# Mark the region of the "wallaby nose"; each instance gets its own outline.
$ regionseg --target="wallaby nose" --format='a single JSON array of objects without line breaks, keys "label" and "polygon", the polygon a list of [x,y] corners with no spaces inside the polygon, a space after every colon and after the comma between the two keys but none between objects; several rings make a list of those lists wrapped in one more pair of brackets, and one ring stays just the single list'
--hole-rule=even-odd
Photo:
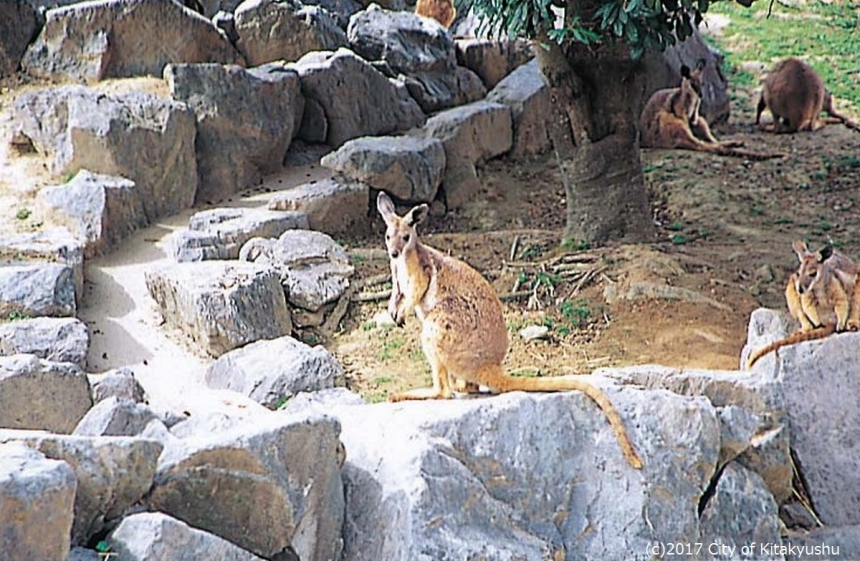
[{"label": "wallaby nose", "polygon": [[392,259],[396,259],[399,255],[399,250],[395,249],[393,249],[389,251],[389,254]]}]

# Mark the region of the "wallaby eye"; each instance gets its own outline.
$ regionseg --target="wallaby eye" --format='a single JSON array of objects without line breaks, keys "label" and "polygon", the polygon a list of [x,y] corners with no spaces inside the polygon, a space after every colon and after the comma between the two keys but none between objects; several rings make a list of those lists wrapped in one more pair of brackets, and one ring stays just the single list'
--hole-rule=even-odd
[{"label": "wallaby eye", "polygon": [[387,241],[391,239],[391,235],[387,233],[386,232],[385,238]]},{"label": "wallaby eye", "polygon": [[405,234],[403,237],[403,241],[406,243],[408,243],[410,239],[410,234]]}]

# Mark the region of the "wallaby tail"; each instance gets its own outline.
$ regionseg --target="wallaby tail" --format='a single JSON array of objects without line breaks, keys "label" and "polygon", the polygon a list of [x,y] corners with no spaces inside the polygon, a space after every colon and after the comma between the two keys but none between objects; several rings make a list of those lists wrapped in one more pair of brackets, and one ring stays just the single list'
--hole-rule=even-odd
[{"label": "wallaby tail", "polygon": [[860,132],[860,125],[841,114],[836,111],[833,105],[832,96],[828,91],[825,96],[823,110],[829,115],[845,126],[857,132]]},{"label": "wallaby tail", "polygon": [[782,347],[802,342],[815,340],[824,338],[836,331],[835,323],[805,331],[798,331],[784,338],[777,340],[753,353],[749,357],[746,364],[746,369],[749,370],[763,356]]},{"label": "wallaby tail", "polygon": [[519,391],[534,392],[553,392],[571,390],[581,391],[594,401],[603,412],[613,429],[623,454],[632,467],[639,470],[645,465],[630,441],[619,414],[605,393],[597,387],[579,379],[563,378],[539,378],[513,377],[505,374],[501,367],[494,367],[481,373],[482,383],[499,392]]},{"label": "wallaby tail", "polygon": [[720,146],[713,151],[719,155],[743,158],[755,161],[760,161],[777,158],[787,158],[789,154],[782,152],[757,152],[731,147]]}]

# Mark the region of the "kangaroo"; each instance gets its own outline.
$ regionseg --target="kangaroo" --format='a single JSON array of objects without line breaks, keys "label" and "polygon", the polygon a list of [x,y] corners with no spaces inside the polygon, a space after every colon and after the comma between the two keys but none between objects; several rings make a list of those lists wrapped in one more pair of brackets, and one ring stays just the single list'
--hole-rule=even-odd
[{"label": "kangaroo", "polygon": [[[827,91],[819,75],[809,66],[797,58],[788,58],[778,63],[765,79],[758,103],[755,124],[759,125],[762,112],[768,108],[773,116],[773,123],[763,127],[767,132],[790,133],[800,131],[815,131],[829,123],[841,123],[860,132],[860,126],[834,110],[832,94]],[[821,119],[820,115],[823,109],[831,118]]]},{"label": "kangaroo", "polygon": [[421,16],[436,19],[444,28],[449,28],[455,18],[457,12],[453,0],[418,0],[415,7],[415,13]]},{"label": "kangaroo", "polygon": [[422,326],[421,343],[432,371],[433,387],[413,390],[391,396],[390,401],[441,399],[453,397],[452,379],[476,386],[483,385],[497,392],[524,391],[532,392],[574,390],[582,391],[597,404],[606,416],[615,433],[624,456],[634,469],[641,469],[644,464],[631,444],[618,413],[606,395],[598,388],[582,380],[562,379],[515,378],[505,373],[502,364],[508,349],[508,336],[501,303],[496,292],[483,276],[467,264],[421,243],[415,227],[425,219],[429,211],[427,204],[418,205],[401,217],[396,214],[393,201],[382,191],[377,198],[377,207],[387,227],[385,237],[392,275],[392,289],[388,310],[397,325],[403,325],[407,313],[413,309]]},{"label": "kangaroo", "polygon": [[713,135],[706,121],[699,113],[701,102],[701,76],[705,66],[705,60],[701,58],[692,72],[685,64],[681,68],[682,79],[679,87],[658,90],[651,95],[640,116],[640,142],[642,147],[694,150],[727,156],[733,156],[759,160],[786,156],[782,153],[756,153],[736,148],[744,143],[740,141],[718,141]]},{"label": "kangaroo", "polygon": [[759,358],[784,346],[823,338],[835,332],[860,330],[860,290],[855,290],[858,268],[849,258],[833,250],[832,245],[828,244],[817,252],[809,251],[805,242],[795,241],[793,248],[799,259],[799,268],[790,276],[785,292],[786,300],[790,315],[800,323],[800,329],[794,333],[770,344],[751,354],[747,361],[747,369],[751,368]]}]

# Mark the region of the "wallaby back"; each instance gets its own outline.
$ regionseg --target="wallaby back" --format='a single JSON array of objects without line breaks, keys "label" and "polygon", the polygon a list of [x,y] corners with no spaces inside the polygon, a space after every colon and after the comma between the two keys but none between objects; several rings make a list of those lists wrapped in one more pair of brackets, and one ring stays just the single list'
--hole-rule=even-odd
[{"label": "wallaby back", "polygon": [[407,312],[414,311],[422,325],[422,348],[431,368],[434,387],[413,390],[391,396],[392,401],[423,399],[447,399],[453,395],[453,380],[464,382],[466,386],[482,385],[499,392],[516,391],[550,391],[579,390],[594,400],[605,414],[616,435],[623,453],[632,467],[639,469],[643,464],[629,440],[619,414],[605,394],[598,388],[579,379],[563,378],[515,378],[506,374],[502,365],[506,355],[509,341],[501,303],[495,290],[483,276],[466,263],[421,243],[415,227],[427,216],[427,205],[419,205],[401,217],[396,214],[393,201],[382,191],[377,200],[377,207],[386,224],[386,247],[389,255],[392,274],[392,290],[388,310],[398,325],[403,325]]},{"label": "wallaby back", "polygon": [[453,0],[418,0],[415,6],[415,13],[421,16],[436,19],[443,27],[448,28],[452,24],[456,16],[456,11]]},{"label": "wallaby back", "polygon": [[778,63],[765,79],[757,109],[756,124],[760,123],[760,116],[764,109],[768,108],[773,116],[775,131],[780,132],[811,131],[824,125],[818,118],[823,108],[825,96],[825,88],[822,80],[812,68],[797,58],[788,58]]},{"label": "wallaby back", "polygon": [[[816,131],[829,122],[837,122],[855,130],[860,130],[860,126],[835,110],[832,95],[827,91],[821,78],[812,68],[802,61],[792,57],[779,62],[765,78],[757,107],[756,124],[760,123],[761,113],[768,108],[773,116],[773,123],[765,128],[774,132]],[[820,119],[821,110],[825,110],[832,119]]]}]

